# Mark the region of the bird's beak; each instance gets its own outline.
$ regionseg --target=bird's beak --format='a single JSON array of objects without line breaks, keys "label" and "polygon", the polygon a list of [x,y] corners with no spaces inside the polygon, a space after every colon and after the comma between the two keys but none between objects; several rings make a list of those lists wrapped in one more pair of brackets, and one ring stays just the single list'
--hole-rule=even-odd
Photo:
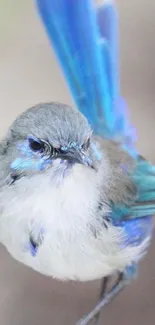
[{"label": "bird's beak", "polygon": [[59,158],[63,160],[67,160],[72,163],[76,163],[91,167],[92,168],[93,168],[93,164],[91,159],[83,150],[77,149],[73,149],[73,148],[69,150],[64,153],[58,153],[56,157],[57,158]]}]

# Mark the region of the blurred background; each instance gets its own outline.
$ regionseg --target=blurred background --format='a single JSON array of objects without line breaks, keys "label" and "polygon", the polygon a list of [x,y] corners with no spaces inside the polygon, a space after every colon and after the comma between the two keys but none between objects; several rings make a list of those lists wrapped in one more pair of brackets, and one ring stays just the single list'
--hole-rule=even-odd
[{"label": "blurred background", "polygon": [[[71,97],[42,26],[35,7],[35,1],[31,0],[0,0],[0,138],[4,135],[9,125],[18,114],[27,108],[39,102],[50,101],[57,101],[72,104]],[[13,260],[2,246],[0,248],[0,325],[73,325],[83,314],[91,309],[98,297],[100,282],[82,283],[62,283],[42,276]],[[120,53],[121,63],[121,75],[122,93],[128,103],[131,119],[137,129],[138,137],[138,148],[141,154],[155,163],[155,65],[154,61],[155,55],[155,0],[144,1],[138,0],[117,0],[120,19],[120,33],[121,49]],[[114,302],[103,311],[100,324],[115,325],[155,325],[155,239],[153,239],[149,253],[140,265],[139,276]]]}]

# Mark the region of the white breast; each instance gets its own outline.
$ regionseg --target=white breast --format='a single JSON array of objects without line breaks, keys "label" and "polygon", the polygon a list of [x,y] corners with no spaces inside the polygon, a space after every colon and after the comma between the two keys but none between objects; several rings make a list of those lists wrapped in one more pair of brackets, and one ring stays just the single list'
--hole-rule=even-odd
[{"label": "white breast", "polygon": [[[125,249],[120,249],[120,241],[122,234],[119,229],[111,226],[109,229],[99,227],[96,214],[96,205],[99,195],[99,190],[94,178],[95,176],[94,171],[86,170],[82,174],[81,166],[77,166],[70,176],[58,183],[53,181],[52,176],[49,172],[45,175],[34,176],[31,180],[24,178],[17,182],[15,186],[4,189],[0,197],[0,203],[2,211],[2,215],[0,221],[0,240],[6,247],[13,257],[40,272],[63,280],[68,279],[85,281],[100,278],[111,273],[117,269],[121,270],[134,259],[139,255],[139,249],[130,247]],[[39,248],[36,256],[32,256],[29,246],[30,231],[37,232],[41,229],[44,231],[44,238],[43,242]],[[99,234],[95,236],[96,230],[99,230]],[[105,206],[105,215],[108,213]]]}]

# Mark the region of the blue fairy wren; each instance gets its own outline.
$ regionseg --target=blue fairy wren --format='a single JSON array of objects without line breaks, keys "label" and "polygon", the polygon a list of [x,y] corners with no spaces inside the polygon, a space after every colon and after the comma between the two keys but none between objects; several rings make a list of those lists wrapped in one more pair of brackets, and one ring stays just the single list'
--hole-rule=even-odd
[{"label": "blue fairy wren", "polygon": [[[127,271],[142,258],[148,246],[152,231],[150,216],[155,208],[154,187],[155,171],[147,162],[140,157],[134,158],[120,147],[118,142],[94,136],[86,118],[77,110],[61,104],[53,103],[46,103],[30,108],[15,120],[0,146],[0,208],[1,212],[0,225],[0,240],[6,247],[13,257],[43,274],[62,280],[75,280],[84,281],[98,279],[109,276],[116,272],[125,275],[121,283],[126,283]],[[134,219],[137,214],[140,218]],[[144,217],[147,213],[148,217]]]},{"label": "blue fairy wren", "polygon": [[[155,167],[138,154],[135,148],[135,137],[133,129],[128,121],[126,109],[119,93],[117,14],[113,1],[105,1],[103,6],[96,8],[90,0],[37,0],[39,11],[66,78],[77,107],[73,108],[64,104],[54,103],[43,103],[30,108],[14,121],[0,145],[0,241],[7,249],[14,258],[43,274],[65,281],[69,280],[88,281],[96,279],[103,279],[100,299],[92,311],[79,321],[77,325],[87,325],[95,316],[97,321],[101,309],[126,286],[135,275],[137,265],[147,251],[153,232],[152,217],[155,213]],[[107,290],[107,283],[112,275],[118,275],[117,282],[111,289]]]}]

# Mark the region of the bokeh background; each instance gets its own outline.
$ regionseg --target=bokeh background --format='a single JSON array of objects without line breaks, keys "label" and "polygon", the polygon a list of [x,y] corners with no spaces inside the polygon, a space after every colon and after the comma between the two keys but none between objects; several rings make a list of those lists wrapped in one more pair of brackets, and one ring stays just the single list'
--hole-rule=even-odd
[{"label": "bokeh background", "polygon": [[[35,0],[0,0],[0,137],[2,137],[17,114],[34,104],[45,101],[57,101],[72,104],[72,100],[69,92],[43,29],[35,7]],[[89,283],[62,283],[42,276],[13,260],[2,246],[0,249],[0,325],[73,325],[86,312],[90,310],[98,297],[100,282],[96,281]],[[144,1],[138,0],[117,0],[120,17],[121,65],[121,74],[122,94],[126,97],[130,111],[131,119],[137,128],[138,136],[138,150],[150,160],[155,162],[155,43],[155,0]],[[117,325],[155,325],[155,239],[153,239],[149,253],[140,265],[139,276],[114,302],[103,311],[100,324]]]}]

